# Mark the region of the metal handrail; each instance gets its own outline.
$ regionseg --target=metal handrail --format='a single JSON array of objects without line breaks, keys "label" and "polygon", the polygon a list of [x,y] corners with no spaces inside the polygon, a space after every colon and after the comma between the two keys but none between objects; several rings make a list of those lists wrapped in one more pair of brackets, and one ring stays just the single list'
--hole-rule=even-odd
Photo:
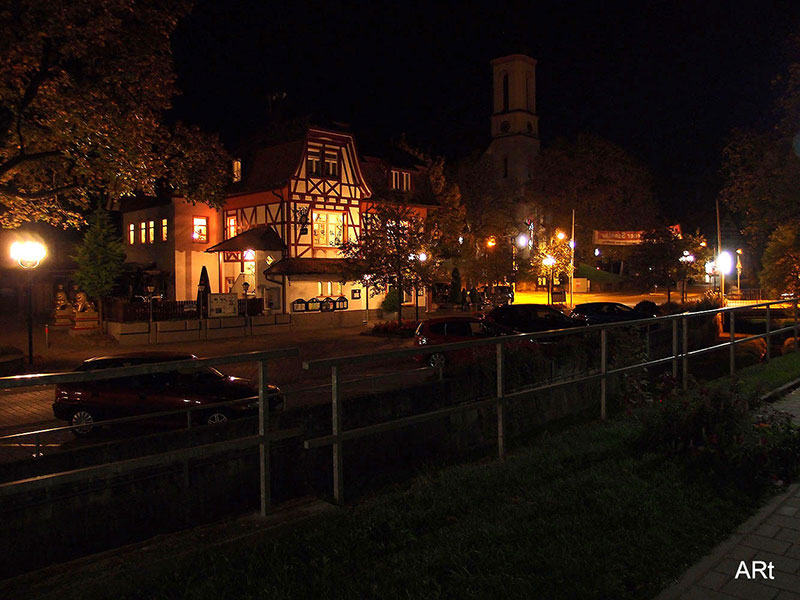
[{"label": "metal handrail", "polygon": [[[304,361],[303,369],[331,368],[331,395],[332,433],[304,441],[305,448],[331,445],[333,450],[333,493],[335,502],[342,502],[344,493],[342,443],[346,440],[400,428],[467,410],[495,405],[497,410],[497,445],[499,458],[505,458],[504,426],[504,403],[509,398],[520,397],[526,394],[600,379],[600,417],[606,419],[607,377],[657,365],[672,363],[674,376],[678,374],[678,362],[682,363],[683,389],[688,387],[688,361],[690,357],[730,348],[730,374],[735,374],[735,344],[754,339],[767,338],[766,360],[770,359],[769,342],[774,335],[790,331],[798,338],[798,298],[793,298],[740,307],[728,307],[613,323],[441,344],[366,354]],[[495,345],[497,362],[497,390],[494,398],[478,399],[449,407],[353,429],[343,429],[342,424],[342,401],[340,367],[378,361],[383,359],[425,355],[490,345]],[[507,393],[504,388],[504,348],[511,343],[580,334],[600,332],[600,371],[571,377],[560,381],[526,387]],[[663,323],[672,323],[672,354],[666,357],[608,369],[608,331],[619,328],[635,328]],[[727,312],[731,314],[730,338],[727,342],[689,351],[688,323],[691,318],[720,315]],[[734,329],[734,314],[762,307],[766,309],[766,332],[736,340]],[[793,326],[771,330],[770,308],[779,305],[793,308]],[[678,342],[678,324],[682,324],[682,348]]]}]

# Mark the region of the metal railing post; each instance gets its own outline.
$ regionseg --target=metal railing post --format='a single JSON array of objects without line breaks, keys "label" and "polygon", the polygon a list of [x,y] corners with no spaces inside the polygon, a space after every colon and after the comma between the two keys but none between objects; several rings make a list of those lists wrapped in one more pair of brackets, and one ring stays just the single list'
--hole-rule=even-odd
[{"label": "metal railing post", "polygon": [[331,366],[331,385],[332,433],[334,437],[334,441],[332,445],[333,465],[333,489],[334,499],[336,503],[343,503],[343,457],[341,435],[342,428],[341,415],[340,379],[338,365]]},{"label": "metal railing post", "polygon": [[766,335],[765,339],[766,343],[766,351],[765,360],[769,361],[771,357],[771,331],[770,305],[767,305],[765,314],[766,316],[766,320],[765,331]]},{"label": "metal railing post", "polygon": [[504,349],[502,343],[496,343],[496,350],[497,372],[497,434],[498,456],[501,460],[505,458],[504,421]]},{"label": "metal railing post", "polygon": [[672,354],[673,358],[672,365],[672,374],[673,378],[677,380],[678,374],[678,360],[679,356],[678,337],[678,320],[673,318],[672,323]]},{"label": "metal railing post", "polygon": [[267,371],[267,361],[263,359],[259,361],[259,428],[260,442],[259,446],[260,488],[260,512],[262,517],[267,515],[271,502],[270,452],[269,431],[269,405]]},{"label": "metal railing post", "polygon": [[601,329],[601,347],[600,360],[601,382],[601,411],[600,416],[601,420],[606,420],[606,405],[607,383],[606,372],[607,374],[607,329]]},{"label": "metal railing post", "polygon": [[735,376],[735,312],[730,310],[729,314],[730,318],[729,322],[730,346],[729,350],[730,372],[730,376]]},{"label": "metal railing post", "polygon": [[683,315],[682,320],[682,386],[684,390],[688,390],[688,318]]},{"label": "metal railing post", "polygon": [[41,446],[40,435],[38,432],[35,436],[35,453],[32,458],[39,458],[43,456],[43,454],[41,451]]}]

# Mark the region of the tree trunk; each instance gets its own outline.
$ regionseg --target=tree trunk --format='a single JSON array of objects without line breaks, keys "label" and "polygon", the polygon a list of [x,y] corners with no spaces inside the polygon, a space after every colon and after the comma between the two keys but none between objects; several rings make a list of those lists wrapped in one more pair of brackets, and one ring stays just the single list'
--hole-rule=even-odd
[{"label": "tree trunk", "polygon": [[671,288],[670,284],[667,284],[666,288],[667,290],[667,302],[668,304],[670,303],[671,293],[670,295]]},{"label": "tree trunk", "polygon": [[404,296],[403,291],[403,278],[401,273],[398,273],[397,279],[398,295],[398,314],[397,316],[398,326],[402,326],[402,318],[403,300]]}]

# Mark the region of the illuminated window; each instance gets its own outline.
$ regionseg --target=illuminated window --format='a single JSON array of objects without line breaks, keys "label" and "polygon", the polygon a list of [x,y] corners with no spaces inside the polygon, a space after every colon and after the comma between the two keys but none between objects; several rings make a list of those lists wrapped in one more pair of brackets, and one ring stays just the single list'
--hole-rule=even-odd
[{"label": "illuminated window", "polygon": [[135,226],[134,222],[129,224],[128,235],[128,240],[129,244],[133,245],[135,242]]},{"label": "illuminated window", "polygon": [[322,172],[321,167],[320,155],[318,150],[313,150],[309,149],[307,157],[307,175],[321,176]]},{"label": "illuminated window", "polygon": [[392,189],[404,191],[409,191],[411,188],[411,173],[397,170],[391,170],[391,185]]},{"label": "illuminated window", "polygon": [[193,229],[192,238],[194,242],[202,243],[206,243],[208,238],[208,221],[207,217],[193,217]]},{"label": "illuminated window", "polygon": [[315,247],[333,247],[341,245],[344,240],[344,213],[340,212],[330,212],[314,211],[313,216],[313,242]]},{"label": "illuminated window", "polygon": [[232,174],[233,182],[237,182],[241,181],[242,173],[242,166],[241,159],[234,159],[232,165]]},{"label": "illuminated window", "polygon": [[330,178],[339,179],[339,172],[338,153],[334,151],[325,151],[325,177]]},{"label": "illuminated window", "polygon": [[146,244],[146,234],[147,236],[146,222],[141,222],[140,225],[140,242],[144,244],[145,242]]},{"label": "illuminated window", "polygon": [[162,219],[161,222],[161,240],[163,241],[167,241],[168,237],[168,228],[167,219]]},{"label": "illuminated window", "polygon": [[227,218],[227,238],[231,238],[237,235],[237,218],[234,216]]},{"label": "illuminated window", "polygon": [[155,237],[155,221],[151,220],[148,224],[148,237],[149,243],[154,243]]}]

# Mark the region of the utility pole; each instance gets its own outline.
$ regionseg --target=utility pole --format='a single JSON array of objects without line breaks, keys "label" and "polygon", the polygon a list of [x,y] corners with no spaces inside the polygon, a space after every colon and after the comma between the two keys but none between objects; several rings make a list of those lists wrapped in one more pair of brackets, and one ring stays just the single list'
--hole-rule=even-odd
[{"label": "utility pole", "polygon": [[575,210],[573,207],[572,212],[572,222],[570,242],[570,248],[571,252],[569,277],[570,279],[570,306],[574,308],[574,269],[575,247]]}]

